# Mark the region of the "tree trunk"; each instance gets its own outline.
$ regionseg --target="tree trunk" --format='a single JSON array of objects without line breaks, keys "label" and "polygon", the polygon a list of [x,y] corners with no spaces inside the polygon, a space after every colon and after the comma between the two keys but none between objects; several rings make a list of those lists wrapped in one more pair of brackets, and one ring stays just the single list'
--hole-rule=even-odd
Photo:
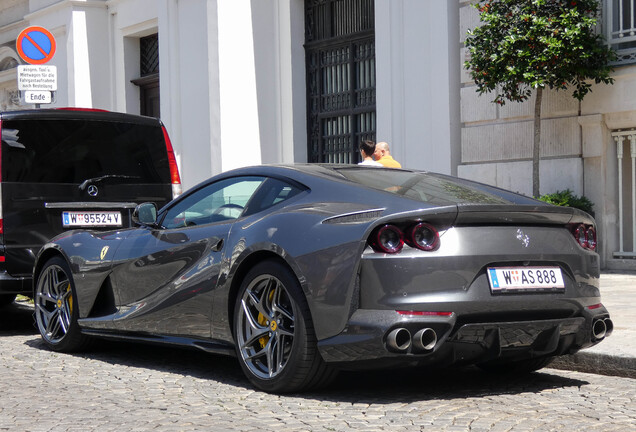
[{"label": "tree trunk", "polygon": [[541,112],[542,92],[542,88],[538,87],[536,90],[536,94],[534,114],[534,133],[533,150],[532,173],[532,177],[533,197],[538,198],[540,195],[540,148],[541,126]]}]

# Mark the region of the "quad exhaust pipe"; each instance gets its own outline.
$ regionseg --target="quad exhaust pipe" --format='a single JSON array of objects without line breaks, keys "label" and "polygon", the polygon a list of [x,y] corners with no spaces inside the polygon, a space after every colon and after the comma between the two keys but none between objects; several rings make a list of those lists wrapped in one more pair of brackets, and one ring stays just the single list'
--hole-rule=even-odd
[{"label": "quad exhaust pipe", "polygon": [[613,330],[613,324],[612,319],[606,318],[604,319],[598,319],[593,321],[592,328],[592,335],[595,340],[599,340],[609,336]]},{"label": "quad exhaust pipe", "polygon": [[604,320],[606,327],[606,332],[605,337],[609,337],[612,334],[613,330],[613,321],[609,318],[604,319]]},{"label": "quad exhaust pipe", "polygon": [[598,319],[593,322],[592,327],[592,335],[596,340],[601,339],[605,337],[606,331],[606,325],[603,319]]},{"label": "quad exhaust pipe", "polygon": [[435,331],[429,328],[425,328],[416,332],[413,338],[413,343],[415,348],[421,351],[428,351],[432,350],[435,346],[437,342],[437,335]]},{"label": "quad exhaust pipe", "polygon": [[390,349],[397,352],[405,352],[410,348],[411,344],[411,333],[405,328],[398,328],[393,330],[388,334],[387,339],[387,344]]},{"label": "quad exhaust pipe", "polygon": [[[400,353],[407,353],[412,346],[415,353],[425,353],[431,351],[435,348],[438,339],[437,334],[432,328],[423,328],[417,331],[413,336],[407,328],[397,328],[389,332],[386,339],[387,347],[390,351]],[[613,321],[609,318],[594,320],[592,324],[592,336],[593,340],[600,340],[611,335],[613,331]]]},{"label": "quad exhaust pipe", "polygon": [[387,335],[387,346],[391,352],[406,353],[412,345],[416,352],[427,352],[433,350],[437,342],[437,334],[432,328],[423,328],[417,331],[413,336],[407,328],[396,328]]}]

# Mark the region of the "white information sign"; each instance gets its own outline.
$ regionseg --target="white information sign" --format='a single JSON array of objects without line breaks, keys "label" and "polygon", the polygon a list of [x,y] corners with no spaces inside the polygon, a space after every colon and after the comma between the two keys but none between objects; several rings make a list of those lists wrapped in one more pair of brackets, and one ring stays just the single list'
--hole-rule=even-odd
[{"label": "white information sign", "polygon": [[25,91],[25,102],[31,104],[48,104],[52,103],[52,95],[50,91]]},{"label": "white information sign", "polygon": [[18,90],[25,91],[57,91],[57,70],[56,66],[46,65],[18,65]]}]

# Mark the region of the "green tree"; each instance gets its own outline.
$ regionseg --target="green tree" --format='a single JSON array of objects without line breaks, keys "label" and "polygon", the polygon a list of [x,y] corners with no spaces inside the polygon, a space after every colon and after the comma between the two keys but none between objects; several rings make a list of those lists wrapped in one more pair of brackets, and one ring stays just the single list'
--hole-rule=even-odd
[{"label": "green tree", "polygon": [[610,61],[615,57],[615,53],[603,43],[602,37],[596,32],[599,4],[598,0],[480,0],[473,5],[480,11],[481,26],[469,31],[465,43],[470,55],[464,66],[469,69],[479,94],[495,92],[494,103],[504,105],[506,101],[524,102],[535,93],[533,159],[533,196],[539,197],[539,172],[541,120],[541,105],[544,88],[563,90],[573,88],[573,97],[581,101],[592,88],[591,82],[612,84]]},{"label": "green tree", "polygon": [[576,208],[585,211],[594,217],[593,204],[586,196],[576,196],[569,188],[561,191],[557,191],[553,193],[542,195],[539,200],[558,206],[566,206]]}]

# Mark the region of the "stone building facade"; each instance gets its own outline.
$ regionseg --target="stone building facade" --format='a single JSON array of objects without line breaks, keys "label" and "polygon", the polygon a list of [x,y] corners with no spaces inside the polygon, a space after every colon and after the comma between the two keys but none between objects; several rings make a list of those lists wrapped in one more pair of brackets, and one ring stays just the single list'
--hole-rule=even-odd
[{"label": "stone building facade", "polygon": [[[541,154],[540,173],[542,194],[568,189],[579,195],[584,195],[593,201],[599,234],[599,249],[603,266],[612,269],[636,269],[636,221],[636,180],[634,167],[636,160],[636,27],[636,0],[605,0],[603,4],[601,30],[620,55],[614,67],[614,85],[596,85],[581,103],[566,92],[545,92],[542,104]],[[492,103],[493,95],[478,95],[467,71],[462,69],[461,85],[461,161],[458,167],[458,176],[485,182],[531,196],[534,97],[523,103],[508,103],[502,106]],[[479,25],[478,11],[470,5],[475,1],[459,1],[460,15],[459,33],[462,64],[466,57],[466,51],[463,45],[467,30]]]}]

